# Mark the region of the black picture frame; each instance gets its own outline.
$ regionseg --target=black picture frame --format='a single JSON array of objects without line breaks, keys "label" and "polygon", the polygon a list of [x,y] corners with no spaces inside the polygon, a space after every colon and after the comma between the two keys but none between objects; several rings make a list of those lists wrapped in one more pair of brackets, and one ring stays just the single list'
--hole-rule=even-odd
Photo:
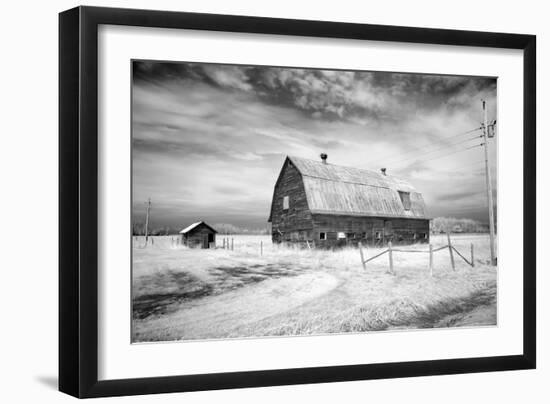
[{"label": "black picture frame", "polygon": [[[528,35],[388,26],[332,22],[142,10],[87,7],[78,7],[59,14],[59,273],[59,390],[77,397],[97,397],[313,383],[526,369],[533,369],[536,365],[536,88],[536,36]],[[523,51],[524,68],[523,111],[524,115],[523,130],[524,159],[523,164],[523,223],[523,351],[521,355],[422,361],[288,369],[98,381],[98,121],[98,28],[99,24],[283,35],[447,45],[518,49]]]}]

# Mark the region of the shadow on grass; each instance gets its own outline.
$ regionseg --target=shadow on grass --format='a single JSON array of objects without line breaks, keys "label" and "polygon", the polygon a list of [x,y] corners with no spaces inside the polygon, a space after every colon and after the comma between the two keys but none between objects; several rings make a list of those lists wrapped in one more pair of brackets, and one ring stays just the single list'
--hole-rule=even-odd
[{"label": "shadow on grass", "polygon": [[174,271],[170,270],[139,278],[139,284],[148,286],[147,290],[152,290],[157,292],[141,294],[133,297],[133,318],[141,320],[154,315],[163,315],[177,310],[179,304],[186,301],[193,301],[208,296],[222,293],[266,280],[298,275],[304,269],[297,268],[295,264],[257,264],[246,266],[218,266],[210,270],[211,280],[207,283],[184,271]]},{"label": "shadow on grass", "polygon": [[362,307],[348,319],[342,323],[340,331],[347,332],[378,331],[393,329],[421,329],[441,327],[451,327],[463,317],[477,308],[491,306],[496,303],[496,285],[485,289],[478,290],[463,298],[451,298],[426,306],[420,306],[413,303],[401,300],[395,302],[382,308],[378,307]]}]

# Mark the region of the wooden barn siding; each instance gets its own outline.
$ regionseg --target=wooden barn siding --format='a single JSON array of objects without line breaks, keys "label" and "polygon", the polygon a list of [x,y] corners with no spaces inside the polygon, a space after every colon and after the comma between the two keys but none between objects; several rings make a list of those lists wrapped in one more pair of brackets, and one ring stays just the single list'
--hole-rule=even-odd
[{"label": "wooden barn siding", "polygon": [[206,238],[208,234],[213,234],[213,241],[215,242],[216,238],[216,234],[210,229],[208,227],[201,224],[186,234],[183,235],[184,244],[192,248],[203,248],[205,236]]},{"label": "wooden barn siding", "polygon": [[[280,242],[286,240],[290,240],[291,237],[296,238],[297,232],[309,232],[311,235],[312,223],[312,218],[308,206],[304,187],[301,175],[295,167],[287,160],[283,169],[283,172],[275,188],[272,206],[271,218],[272,226],[272,238],[273,242]],[[284,196],[289,196],[289,210],[283,210],[283,200]],[[284,234],[279,234],[278,230]]]},{"label": "wooden barn siding", "polygon": [[[380,242],[385,243],[391,241],[396,244],[408,244],[416,242],[429,242],[429,220],[425,219],[404,219],[373,217],[366,217],[335,215],[313,215],[313,238],[316,244],[321,245],[332,246],[342,244],[355,244],[360,240],[357,235],[362,233],[366,233],[366,238],[360,241],[370,245],[374,244],[378,242],[375,237],[376,232],[380,232],[383,238]],[[328,237],[328,240],[319,240],[319,232],[332,233],[339,232],[350,233],[354,233],[357,238],[337,241],[332,237]],[[388,226],[384,226],[387,221],[391,222],[392,234],[388,234]],[[426,234],[428,238],[420,238],[414,239],[414,233],[417,233],[417,237],[421,234]]]}]

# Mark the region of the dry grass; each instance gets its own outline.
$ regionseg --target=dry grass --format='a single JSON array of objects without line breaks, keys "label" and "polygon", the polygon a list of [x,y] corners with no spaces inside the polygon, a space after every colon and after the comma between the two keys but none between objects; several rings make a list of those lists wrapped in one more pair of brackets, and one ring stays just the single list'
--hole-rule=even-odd
[{"label": "dry grass", "polygon": [[[134,342],[167,340],[315,334],[471,325],[491,325],[496,323],[496,269],[487,265],[488,255],[488,237],[482,236],[453,236],[453,242],[459,250],[469,254],[470,241],[476,245],[476,268],[471,268],[456,256],[457,270],[451,271],[448,249],[435,254],[433,278],[428,275],[428,254],[412,253],[394,253],[395,276],[388,274],[388,259],[385,255],[367,264],[367,271],[363,270],[357,249],[349,248],[333,252],[273,246],[267,236],[235,236],[235,250],[193,250],[174,245],[170,237],[157,237],[153,246],[142,248],[143,242],[139,239],[134,243],[133,300],[134,305],[133,338]],[[436,236],[431,242],[442,246],[446,240]],[[381,249],[368,249],[368,257],[376,254]],[[264,245],[264,255],[260,256],[260,240]],[[426,249],[425,245],[414,248]]]}]

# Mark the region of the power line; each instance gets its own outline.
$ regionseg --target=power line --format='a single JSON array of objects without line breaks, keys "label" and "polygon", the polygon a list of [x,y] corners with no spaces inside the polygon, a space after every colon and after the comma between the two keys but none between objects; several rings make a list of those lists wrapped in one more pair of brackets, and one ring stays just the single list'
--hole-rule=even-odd
[{"label": "power line", "polygon": [[[444,172],[455,173],[462,173],[467,172],[471,174],[472,173],[484,174],[485,172],[484,162],[473,162],[475,163],[467,164],[463,164],[456,166],[453,167],[446,171]],[[465,171],[456,171],[460,169],[463,168],[468,169],[468,171],[464,170]]]},{"label": "power line", "polygon": [[[442,137],[439,139],[445,139],[458,138],[465,135],[475,132],[483,128],[481,127],[477,127],[477,128],[469,130],[464,132],[456,133],[452,135]],[[393,161],[397,155],[393,153],[392,154],[388,154],[385,156],[381,158],[377,159],[372,163],[370,164],[378,164],[382,162],[387,158],[391,157]],[[422,149],[421,147],[417,147],[415,148],[407,151],[403,153],[399,153],[397,154],[400,157],[413,153]]]},{"label": "power line", "polygon": [[470,138],[466,139],[450,144],[438,147],[434,149],[430,150],[427,151],[423,153],[417,154],[414,156],[408,157],[404,159],[398,159],[392,160],[386,165],[390,165],[399,162],[414,160],[422,156],[428,155],[438,151],[446,149],[452,147],[480,138],[482,136],[475,136]]},{"label": "power line", "polygon": [[449,172],[453,173],[457,172],[456,170],[463,168],[475,168],[475,171],[484,171],[485,164],[484,161],[475,161],[470,163],[457,165],[449,168],[444,172]]},{"label": "power line", "polygon": [[[484,143],[480,143],[469,147],[457,150],[454,150],[449,153],[447,153],[431,158],[422,160],[423,163],[426,162],[442,158],[443,157],[454,154],[470,150],[484,145]],[[407,166],[402,166],[401,168],[397,168],[396,170],[402,170]]]},{"label": "power line", "polygon": [[451,211],[458,213],[459,212],[466,212],[479,210],[483,211],[486,207],[484,206],[476,206],[478,207],[462,208],[456,208]]},{"label": "power line", "polygon": [[484,143],[480,143],[480,144],[473,145],[469,147],[462,149],[456,150],[449,153],[445,154],[425,160],[423,160],[424,162],[429,161],[435,160],[446,156],[473,149],[484,145]]},{"label": "power line", "polygon": [[[440,174],[446,174],[451,172],[453,173],[457,173],[456,169],[457,170],[461,168],[483,167],[485,163],[482,161],[479,161],[475,162],[471,163],[473,164],[461,165],[453,168],[452,170],[448,171],[439,171]],[[484,168],[477,168],[471,172],[475,173],[475,174],[480,176],[485,172]],[[400,174],[400,178],[407,179],[405,180],[411,181],[410,177],[409,176]],[[398,171],[404,170],[405,167],[401,168],[394,169]],[[458,171],[458,173],[464,173],[464,171]],[[477,145],[473,147],[481,146],[482,145]],[[458,152],[463,150],[458,150],[460,151],[455,151]]]},{"label": "power line", "polygon": [[442,137],[442,139],[447,139],[464,135],[472,133],[482,129],[482,126],[481,126],[474,129],[472,129],[468,131],[453,135],[449,135],[449,136]]}]

